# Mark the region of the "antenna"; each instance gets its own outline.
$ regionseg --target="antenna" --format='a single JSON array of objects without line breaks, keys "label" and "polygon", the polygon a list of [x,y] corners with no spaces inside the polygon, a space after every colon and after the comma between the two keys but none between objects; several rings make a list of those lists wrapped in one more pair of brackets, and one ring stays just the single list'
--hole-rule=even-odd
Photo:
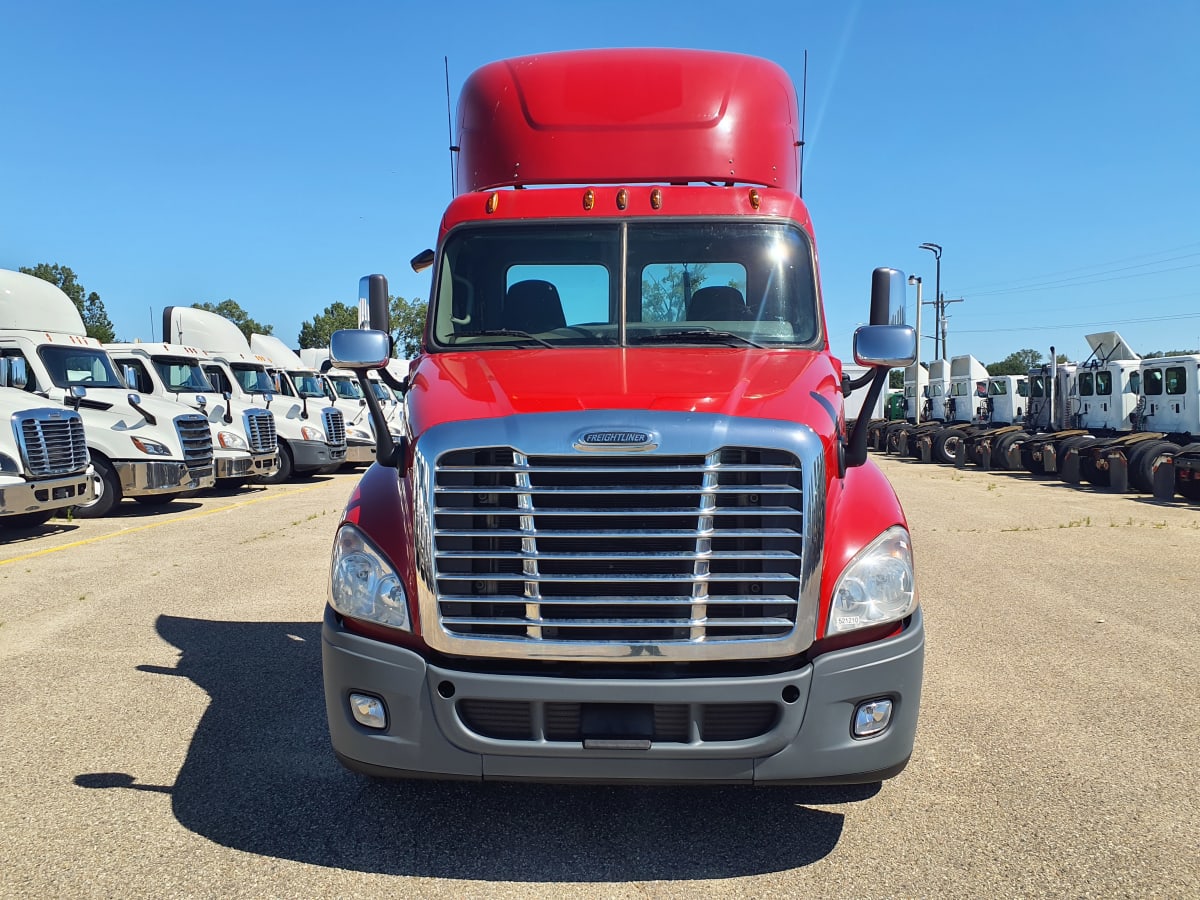
[{"label": "antenna", "polygon": [[[150,337],[152,344],[155,340],[154,331],[155,327],[154,320],[153,307],[151,306],[149,307],[150,319]],[[165,334],[164,337],[165,340]]]},{"label": "antenna", "polygon": [[801,132],[799,144],[799,162],[798,195],[803,199],[803,159],[805,140],[806,112],[807,84],[807,62],[808,56],[807,49],[804,49],[801,102]]},{"label": "antenna", "polygon": [[459,149],[454,143],[449,76],[448,61],[448,56],[444,56],[446,98],[447,104],[447,118],[449,139],[450,159],[451,191],[451,197],[455,197],[457,192],[456,177],[456,171],[454,155]]}]

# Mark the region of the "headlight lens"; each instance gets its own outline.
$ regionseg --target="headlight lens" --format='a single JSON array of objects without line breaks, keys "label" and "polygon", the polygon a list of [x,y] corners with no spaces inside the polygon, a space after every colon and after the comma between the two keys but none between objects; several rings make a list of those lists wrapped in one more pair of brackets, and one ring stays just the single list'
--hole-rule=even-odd
[{"label": "headlight lens", "polygon": [[19,464],[16,459],[0,452],[0,473],[5,474],[20,475],[22,472],[22,468]]},{"label": "headlight lens", "polygon": [[142,452],[151,455],[168,456],[172,453],[169,448],[163,444],[159,442],[144,438],[136,437],[131,437],[133,444]]},{"label": "headlight lens", "polygon": [[351,525],[343,525],[335,539],[331,571],[331,605],[338,612],[349,617],[411,631],[406,594],[399,576],[358,529]]},{"label": "headlight lens", "polygon": [[917,604],[910,539],[907,530],[897,525],[884,532],[858,554],[847,566],[835,586],[826,637],[901,619],[910,614]]},{"label": "headlight lens", "polygon": [[218,434],[218,442],[221,447],[225,449],[248,450],[247,442],[239,435],[233,432],[227,431],[220,431]]},{"label": "headlight lens", "polygon": [[301,439],[309,441],[317,441],[324,442],[326,438],[324,431],[316,427],[306,425],[301,427]]}]

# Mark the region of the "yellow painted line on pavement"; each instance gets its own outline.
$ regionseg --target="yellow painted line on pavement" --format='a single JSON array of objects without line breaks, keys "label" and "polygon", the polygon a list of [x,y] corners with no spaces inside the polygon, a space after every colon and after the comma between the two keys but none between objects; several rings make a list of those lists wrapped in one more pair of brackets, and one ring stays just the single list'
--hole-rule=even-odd
[{"label": "yellow painted line on pavement", "polygon": [[79,540],[35,551],[0,561],[0,567],[69,549],[176,523],[195,519],[277,498],[298,494],[325,487],[332,482],[321,483],[292,489],[285,492],[270,492],[264,495],[209,509],[204,509],[182,514],[158,521],[122,529],[112,533]]}]

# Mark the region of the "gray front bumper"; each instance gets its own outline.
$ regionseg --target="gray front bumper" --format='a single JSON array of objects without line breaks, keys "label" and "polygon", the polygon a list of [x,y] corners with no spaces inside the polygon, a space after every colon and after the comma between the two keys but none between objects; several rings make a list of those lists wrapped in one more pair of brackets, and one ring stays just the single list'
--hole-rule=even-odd
[{"label": "gray front bumper", "polygon": [[123,496],[129,497],[169,493],[213,487],[215,481],[215,472],[212,466],[193,472],[184,462],[150,461],[113,461],[114,470],[120,481]]},{"label": "gray front bumper", "polygon": [[33,482],[16,482],[9,484],[0,484],[0,516],[35,513],[88,503],[95,499],[95,485],[90,465],[84,472],[66,476],[39,479]]},{"label": "gray front bumper", "polygon": [[[863,783],[893,776],[906,766],[914,744],[923,668],[924,630],[919,609],[899,636],[823,655],[795,670],[778,674],[715,678],[569,678],[465,672],[431,665],[413,651],[350,634],[327,606],[323,630],[322,652],[327,713],[334,752],[348,768],[378,776],[429,777],[581,782],[758,783]],[[675,743],[654,743],[647,749],[588,749],[581,742],[489,739],[466,727],[456,705],[463,699],[610,704],[778,703],[780,714],[770,731],[748,740]],[[891,726],[880,735],[862,741],[851,736],[851,722],[858,703],[877,698],[892,698],[895,710]],[[351,690],[382,698],[388,713],[388,729],[378,732],[354,722],[347,702]]]},{"label": "gray front bumper", "polygon": [[252,456],[247,453],[239,453],[226,456],[219,454],[215,456],[216,479],[240,479],[268,476],[278,470],[278,457],[276,453]]},{"label": "gray front bumper", "polygon": [[345,462],[349,464],[369,464],[374,462],[376,458],[376,446],[375,442],[367,443],[348,442],[346,451]]},{"label": "gray front bumper", "polygon": [[292,453],[294,469],[302,472],[342,464],[346,458],[346,446],[331,446],[324,442],[310,441],[290,441],[288,445]]}]

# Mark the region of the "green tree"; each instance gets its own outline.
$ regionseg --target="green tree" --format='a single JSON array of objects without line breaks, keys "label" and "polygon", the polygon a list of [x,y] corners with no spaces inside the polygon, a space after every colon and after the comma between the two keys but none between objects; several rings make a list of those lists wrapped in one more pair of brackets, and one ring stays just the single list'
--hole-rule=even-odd
[{"label": "green tree", "polygon": [[329,348],[330,338],[334,331],[345,329],[354,329],[358,327],[358,309],[336,300],[320,314],[314,316],[313,320],[302,322],[301,329],[298,338],[298,347],[303,348]]},{"label": "green tree", "polygon": [[663,276],[645,275],[642,281],[643,320],[649,322],[676,322],[684,319],[687,301],[691,294],[701,287],[706,279],[706,265],[700,264],[687,267],[666,266]]},{"label": "green tree", "polygon": [[428,303],[418,298],[410,300],[397,296],[390,296],[390,319],[391,333],[395,343],[395,353],[399,358],[410,359],[418,354],[420,348],[426,321]]},{"label": "green tree", "polygon": [[989,375],[1024,375],[1033,367],[1039,365],[1042,361],[1043,356],[1041,352],[1032,348],[1028,348],[1014,352],[1004,359],[986,366]]},{"label": "green tree", "polygon": [[73,270],[68,267],[57,264],[40,263],[33,267],[21,267],[19,271],[39,278],[57,286],[70,298],[77,309],[84,324],[87,335],[96,339],[103,343],[115,342],[115,330],[98,293],[94,292],[87,293],[84,287],[79,283]]},{"label": "green tree", "polygon": [[273,333],[273,326],[260,323],[250,318],[248,314],[238,303],[231,299],[227,299],[218,303],[193,303],[192,307],[215,313],[232,321],[243,332],[248,342],[253,333],[268,335]]}]

